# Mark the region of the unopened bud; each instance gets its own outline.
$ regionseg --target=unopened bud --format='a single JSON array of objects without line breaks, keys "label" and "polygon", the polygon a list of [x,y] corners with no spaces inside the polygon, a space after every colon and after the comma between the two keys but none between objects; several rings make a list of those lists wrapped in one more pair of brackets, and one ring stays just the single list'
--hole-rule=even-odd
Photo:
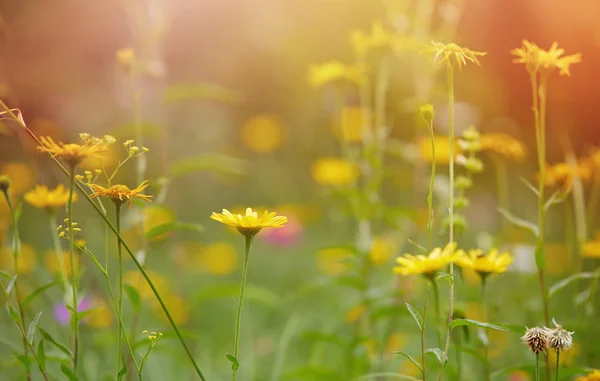
[{"label": "unopened bud", "polygon": [[10,187],[11,183],[10,178],[6,175],[0,175],[0,191],[4,192],[6,193]]},{"label": "unopened bud", "polygon": [[419,110],[422,118],[428,123],[426,124],[431,124],[434,118],[435,113],[434,112],[434,108],[432,104],[426,104],[421,106]]}]

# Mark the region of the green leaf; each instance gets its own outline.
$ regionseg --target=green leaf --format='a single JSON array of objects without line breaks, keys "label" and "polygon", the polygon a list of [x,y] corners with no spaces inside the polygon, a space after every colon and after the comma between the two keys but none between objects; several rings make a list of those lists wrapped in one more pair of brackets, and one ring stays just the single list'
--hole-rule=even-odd
[{"label": "green leaf", "polygon": [[452,284],[454,280],[454,276],[450,274],[443,272],[438,272],[435,277],[435,280],[441,279],[445,279],[446,280],[451,284]]},{"label": "green leaf", "polygon": [[21,306],[25,309],[35,298],[45,291],[55,286],[55,285],[59,285],[61,282],[60,280],[56,280],[40,287],[34,291],[34,292],[29,295],[21,302]]},{"label": "green leaf", "polygon": [[64,346],[60,344],[47,332],[43,329],[41,327],[37,326],[37,328],[41,334],[44,339],[48,341],[61,351],[66,354],[69,358],[72,358],[72,354],[70,350]]},{"label": "green leaf", "polygon": [[15,354],[15,358],[17,358],[26,368],[29,372],[29,370],[31,366],[31,359],[23,354]]},{"label": "green leaf", "polygon": [[23,202],[19,202],[17,205],[15,212],[15,221],[17,221],[18,222],[22,214],[23,206]]},{"label": "green leaf", "polygon": [[10,295],[11,292],[14,287],[16,280],[18,275],[16,273],[12,278],[8,284],[6,288],[6,294]]},{"label": "green leaf", "polygon": [[366,285],[364,281],[360,277],[352,275],[341,275],[343,276],[338,276],[334,278],[334,281],[338,284],[342,286],[346,286],[357,290],[362,291],[366,290]]},{"label": "green leaf", "polygon": [[9,281],[13,279],[12,278],[14,277],[9,274],[1,270],[0,271],[0,276],[1,276],[7,280]]},{"label": "green leaf", "polygon": [[118,376],[118,380],[120,381],[127,373],[128,372],[127,361],[123,361],[123,363],[122,367],[117,376]]},{"label": "green leaf", "polygon": [[409,360],[420,370],[421,374],[423,373],[423,369],[421,365],[411,356],[408,354],[404,352],[399,351],[397,352],[392,352],[392,354],[399,354],[403,356]]},{"label": "green leaf", "polygon": [[505,327],[496,325],[489,323],[468,319],[455,319],[450,323],[449,327],[452,331],[452,329],[458,326],[474,326],[502,331],[510,331],[510,329]]},{"label": "green leaf", "polygon": [[36,314],[29,325],[27,332],[27,339],[32,345],[34,341],[34,339],[36,327],[42,314],[42,310],[40,312]]},{"label": "green leaf", "polygon": [[172,231],[179,230],[184,230],[200,232],[204,232],[204,227],[199,224],[188,223],[176,222],[171,222],[169,223],[162,224],[151,229],[146,233],[146,238],[151,239],[163,234],[168,233]]},{"label": "green leaf", "polygon": [[552,206],[564,202],[570,193],[571,189],[571,187],[564,189],[561,187],[562,188],[558,190],[553,193],[549,199],[545,202],[544,207],[546,211]]},{"label": "green leaf", "polygon": [[426,349],[425,352],[427,354],[434,354],[440,364],[445,366],[445,364],[443,364],[443,356],[444,358],[443,352],[441,349],[437,348],[428,348],[430,349]]},{"label": "green leaf", "polygon": [[239,367],[239,363],[237,359],[237,358],[232,355],[228,353],[226,355],[227,359],[229,359],[232,363],[232,370],[236,372]]},{"label": "green leaf", "polygon": [[550,287],[548,295],[548,299],[552,298],[555,294],[568,286],[572,283],[576,281],[581,280],[596,279],[600,277],[600,273],[596,272],[586,272],[574,274],[566,278],[561,280]]},{"label": "green leaf", "polygon": [[241,95],[236,91],[211,83],[201,83],[189,84],[184,83],[171,85],[164,91],[164,99],[167,103],[188,100],[196,100],[200,99],[205,100],[215,100],[227,103],[239,103],[242,99]]},{"label": "green leaf", "polygon": [[420,331],[423,331],[423,320],[419,312],[410,304],[406,302],[405,303],[405,304],[408,310],[414,319],[418,326]]},{"label": "green leaf", "polygon": [[546,261],[543,246],[537,246],[535,252],[535,262],[538,269],[545,269],[546,265]]},{"label": "green leaf", "polygon": [[69,380],[73,381],[77,381],[77,378],[70,368],[65,364],[63,363],[61,363],[60,367],[63,374],[67,376]]},{"label": "green leaf", "polygon": [[414,241],[410,239],[407,240],[411,243],[411,244],[425,255],[429,255],[429,253],[426,248]]},{"label": "green leaf", "polygon": [[129,284],[124,284],[124,289],[133,307],[134,311],[139,312],[141,309],[142,304],[141,297],[139,293],[136,288],[135,288]]},{"label": "green leaf", "polygon": [[200,171],[210,171],[240,175],[245,173],[248,163],[244,160],[225,155],[213,153],[206,153],[177,161],[171,166],[170,171],[171,177],[175,178],[183,175]]},{"label": "green leaf", "polygon": [[526,179],[522,177],[520,179],[535,195],[539,197],[539,190],[532,184]]},{"label": "green leaf", "polygon": [[19,325],[21,320],[19,315],[12,305],[9,302],[8,304],[7,302],[6,307],[11,318],[17,325]]},{"label": "green leaf", "polygon": [[533,233],[535,237],[539,237],[539,230],[537,226],[533,223],[524,219],[515,216],[506,210],[502,208],[498,208],[498,210],[508,221],[514,225],[528,230]]},{"label": "green leaf", "polygon": [[46,358],[44,346],[44,341],[42,338],[39,342],[37,351],[38,363],[39,368],[41,372],[44,372],[45,370]]}]

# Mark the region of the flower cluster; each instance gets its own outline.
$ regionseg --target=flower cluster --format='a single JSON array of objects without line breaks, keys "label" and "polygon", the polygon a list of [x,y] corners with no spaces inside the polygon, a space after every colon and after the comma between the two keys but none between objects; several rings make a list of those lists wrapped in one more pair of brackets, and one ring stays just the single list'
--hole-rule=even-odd
[{"label": "flower cluster", "polygon": [[533,354],[537,355],[549,348],[553,349],[557,352],[567,351],[572,347],[573,343],[572,337],[573,333],[563,329],[561,325],[554,320],[555,328],[539,327],[528,328],[525,333],[521,338],[522,342],[528,347]]},{"label": "flower cluster", "polygon": [[444,44],[439,42],[431,41],[431,46],[426,50],[435,53],[434,61],[437,64],[447,63],[449,65],[453,65],[452,59],[453,57],[459,70],[469,62],[473,63],[480,67],[479,56],[484,56],[488,53],[475,51],[460,46],[455,43]]},{"label": "flower cluster", "polygon": [[535,44],[526,40],[522,40],[522,47],[511,50],[511,53],[517,57],[512,61],[515,63],[521,63],[525,65],[528,72],[533,75],[538,72],[548,74],[558,69],[560,75],[565,75],[570,76],[570,65],[581,62],[581,53],[564,56],[564,49],[558,48],[558,43],[555,41],[548,50],[544,50]]},{"label": "flower cluster", "polygon": [[72,169],[78,165],[85,159],[89,157],[97,156],[107,151],[109,146],[115,143],[116,139],[110,135],[106,135],[102,138],[92,137],[88,134],[82,133],[80,137],[84,143],[79,144],[73,143],[66,144],[62,142],[57,143],[50,137],[41,137],[40,139],[41,145],[37,147],[39,151],[50,153],[56,157],[64,160]]},{"label": "flower cluster", "polygon": [[[61,184],[54,189],[50,189],[46,186],[42,185],[36,185],[34,189],[26,193],[24,196],[26,202],[37,208],[44,209],[50,214],[54,214],[58,208],[64,207],[67,203],[69,198],[69,191]],[[77,195],[73,193],[73,201],[77,201]]]}]

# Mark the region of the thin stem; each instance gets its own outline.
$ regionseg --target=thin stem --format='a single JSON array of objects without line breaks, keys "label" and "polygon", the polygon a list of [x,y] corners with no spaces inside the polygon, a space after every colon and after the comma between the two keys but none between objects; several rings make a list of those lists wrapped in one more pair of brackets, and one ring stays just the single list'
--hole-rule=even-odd
[{"label": "thin stem", "polygon": [[78,360],[79,321],[77,311],[78,311],[77,292],[76,278],[75,255],[74,229],[72,215],[73,198],[75,182],[75,166],[71,166],[69,176],[69,196],[67,205],[69,249],[71,272],[72,308],[70,311],[71,317],[71,326],[73,330],[73,372],[77,376]]},{"label": "thin stem", "polygon": [[[510,205],[509,188],[506,164],[505,160],[498,155],[492,154],[492,161],[494,165],[495,169],[496,177],[496,183],[498,195],[498,200],[499,206],[506,210],[510,210]],[[507,219],[502,219],[502,233],[505,239],[508,238],[509,230],[509,223]]]},{"label": "thin stem", "polygon": [[[4,190],[3,193],[7,203],[11,217],[12,225],[13,240],[12,245],[14,270],[15,276],[18,276],[19,272],[18,262],[20,243],[18,224],[16,213],[13,207],[10,196],[7,190]],[[21,299],[18,284],[19,283],[15,278],[14,286],[19,315],[22,326],[26,326],[25,314],[21,303]],[[25,356],[28,357],[28,341],[25,335],[23,337],[23,348]],[[31,380],[31,374],[29,368],[26,366],[26,374],[27,380]]]},{"label": "thin stem", "polygon": [[[157,289],[147,273],[133,252],[102,210],[90,197],[84,188],[79,183],[74,183],[80,193],[93,208],[122,245],[148,284],[160,305],[171,325],[177,337],[185,351],[196,372],[202,381],[206,380],[200,368],[196,362],[193,355],[187,345],[177,325],[173,319]],[[8,108],[4,102],[0,99],[0,106],[10,115],[12,119],[22,127],[25,131],[38,145],[43,146],[42,142],[12,110]],[[54,155],[49,154],[50,158],[64,175],[69,176],[70,172],[66,169]]]},{"label": "thin stem", "polygon": [[559,363],[560,357],[560,350],[557,350],[556,353],[556,366],[555,377],[555,381],[558,381],[559,379],[559,367],[560,361]]},{"label": "thin stem", "polygon": [[600,174],[594,174],[593,184],[590,191],[590,198],[587,210],[587,225],[592,231],[595,215],[596,215],[600,199]]},{"label": "thin stem", "polygon": [[66,292],[68,290],[69,286],[66,268],[64,262],[62,250],[59,237],[57,233],[57,229],[56,214],[52,213],[48,215],[49,217],[50,230],[53,242],[54,250],[56,254],[60,272],[64,287]]},{"label": "thin stem", "polygon": [[442,338],[440,333],[440,329],[441,323],[440,324],[441,315],[439,291],[439,287],[436,280],[432,280],[431,282],[433,286],[434,294],[434,302],[436,318],[436,326],[435,328],[438,339],[438,344],[441,348],[442,342]]},{"label": "thin stem", "polygon": [[431,158],[431,172],[429,192],[427,200],[428,204],[428,221],[427,225],[428,233],[428,252],[432,252],[432,229],[434,216],[433,213],[433,192],[435,180],[436,161],[435,152],[435,140],[433,128],[433,120],[428,121],[428,127],[430,138],[432,155]]},{"label": "thin stem", "polygon": [[535,374],[535,379],[536,381],[540,381],[539,366],[539,353],[534,357],[536,357]]},{"label": "thin stem", "polygon": [[[118,300],[118,304],[117,309],[122,316],[123,308],[123,264],[122,247],[120,242],[118,242],[117,253],[118,251],[118,271],[119,275],[118,282],[119,289]],[[118,375],[120,371],[120,367],[122,359],[122,330],[120,329],[118,330],[117,351],[117,365],[116,374]],[[120,214],[121,210],[121,203],[117,201],[115,204],[115,214],[116,228],[118,233],[121,234],[121,218]]]},{"label": "thin stem", "polygon": [[[236,316],[236,325],[234,347],[234,356],[237,362],[239,361],[238,357],[239,351],[239,342],[241,322],[241,318],[244,294],[247,275],[249,255],[252,243],[254,236],[245,236],[245,254],[242,272],[242,275],[240,287],[240,292],[237,309]],[[235,381],[237,372],[238,366],[233,366],[232,381]]]},{"label": "thin stem", "polygon": [[[489,338],[488,334],[489,330],[485,328],[484,332],[485,332],[486,341],[484,344],[484,377],[486,381],[490,381],[491,379],[490,365],[489,352]],[[483,307],[484,317],[484,321],[488,323],[488,313],[486,299],[486,278],[485,276],[481,278],[481,302]]]},{"label": "thin stem", "polygon": [[[454,138],[454,74],[452,65],[448,60],[447,69],[448,95],[449,117],[449,198],[449,244],[454,243]],[[450,323],[452,322],[454,305],[454,282],[450,282],[448,326],[442,364],[446,364],[448,357],[449,348],[451,339],[451,334]],[[438,374],[438,381],[442,380],[446,365],[442,365]],[[450,263],[450,275],[454,277],[454,263]]]},{"label": "thin stem", "polygon": [[427,311],[427,307],[429,291],[431,283],[432,282],[428,282],[426,289],[424,304],[423,315],[423,322],[421,332],[421,354],[422,376],[422,381],[426,381],[426,377],[425,354],[425,330]]}]

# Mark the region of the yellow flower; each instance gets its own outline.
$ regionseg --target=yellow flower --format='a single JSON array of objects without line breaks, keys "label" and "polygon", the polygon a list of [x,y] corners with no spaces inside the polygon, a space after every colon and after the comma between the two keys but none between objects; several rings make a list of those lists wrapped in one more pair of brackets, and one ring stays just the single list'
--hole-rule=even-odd
[{"label": "yellow flower", "polygon": [[[333,119],[332,126],[333,133],[339,140],[353,143],[357,143],[363,140],[365,133],[372,133],[370,124],[368,124],[368,112],[365,108],[353,106],[346,106],[341,111],[341,116],[336,114]],[[365,131],[364,132],[365,128],[369,130]]]},{"label": "yellow flower", "polygon": [[581,249],[581,256],[585,258],[600,258],[600,234],[597,234],[594,240],[588,240],[582,244]]},{"label": "yellow flower", "polygon": [[9,192],[13,197],[31,188],[31,187],[35,182],[35,176],[29,165],[19,162],[10,162],[3,165],[0,171],[0,173],[8,177],[11,181]]},{"label": "yellow flower", "polygon": [[109,306],[105,300],[99,297],[91,297],[91,312],[87,317],[85,321],[86,325],[93,328],[103,328],[110,327],[112,323],[112,312]]},{"label": "yellow flower", "polygon": [[[69,193],[65,187],[61,184],[51,191],[47,186],[42,185],[38,185],[32,190],[26,193],[24,196],[25,201],[38,208],[45,209],[50,213],[54,213],[58,208],[63,207],[68,203]],[[77,201],[77,195],[73,193],[73,201]]]},{"label": "yellow flower", "polygon": [[326,157],[318,160],[314,163],[311,169],[312,176],[319,184],[327,186],[342,186],[351,184],[356,180],[359,175],[359,171],[357,167],[351,164],[347,161],[343,159],[330,157]]},{"label": "yellow flower", "polygon": [[418,274],[423,275],[429,278],[433,277],[435,273],[454,261],[460,256],[460,252],[455,252],[456,243],[448,243],[443,249],[439,248],[436,248],[427,256],[421,254],[417,255],[406,254],[402,257],[397,257],[396,262],[400,265],[393,268],[394,273],[405,276]]},{"label": "yellow flower", "polygon": [[241,138],[245,145],[251,150],[258,153],[267,153],[272,152],[281,146],[284,138],[282,126],[277,119],[269,115],[258,115],[253,117],[244,123],[241,130]]},{"label": "yellow flower", "polygon": [[581,62],[581,54],[579,53],[567,56],[561,57],[564,53],[564,49],[558,48],[558,43],[555,41],[548,50],[541,49],[539,46],[524,39],[522,47],[511,50],[511,53],[517,57],[512,62],[525,64],[527,71],[532,74],[542,70],[548,73],[552,72],[554,69],[558,69],[560,75],[566,75],[570,76],[570,65]]},{"label": "yellow flower", "polygon": [[366,33],[361,30],[354,30],[350,36],[350,40],[356,51],[359,55],[365,54],[370,50],[392,50],[395,42],[395,35],[384,28],[381,21],[375,21],[372,25],[370,34]]},{"label": "yellow flower", "polygon": [[116,51],[115,57],[117,62],[125,71],[129,71],[134,65],[136,61],[136,54],[133,48],[123,48]]},{"label": "yellow flower", "polygon": [[92,156],[96,156],[104,152],[108,149],[108,145],[104,140],[96,138],[90,138],[87,135],[83,144],[78,144],[72,143],[68,144],[60,143],[55,143],[51,137],[41,137],[40,140],[42,145],[37,147],[39,151],[50,153],[56,157],[64,160],[69,166],[74,167],[81,163],[85,159]]},{"label": "yellow flower", "polygon": [[461,250],[457,252],[459,256],[456,260],[457,264],[462,267],[471,269],[477,272],[482,278],[493,273],[502,273],[506,271],[508,266],[512,263],[513,259],[511,255],[507,252],[500,254],[498,250],[494,248],[486,254],[480,249],[474,250],[470,250],[468,254]]},{"label": "yellow flower", "polygon": [[148,180],[144,180],[138,187],[133,190],[126,186],[121,184],[110,186],[109,188],[105,188],[96,184],[89,184],[92,189],[93,189],[94,193],[90,198],[95,198],[101,196],[107,196],[111,198],[113,202],[120,205],[126,201],[128,202],[128,206],[131,207],[131,200],[133,197],[137,197],[146,201],[151,202],[152,195],[139,194],[149,185]]},{"label": "yellow flower", "polygon": [[[144,208],[143,212],[144,214],[144,221],[143,225],[144,229],[144,234],[147,234],[152,229],[165,224],[174,223],[176,220],[176,214],[172,210],[161,205],[157,205]],[[163,233],[152,238],[151,241],[156,242],[164,239],[168,237],[170,233]]]},{"label": "yellow flower", "polygon": [[396,249],[396,242],[389,238],[381,237],[377,237],[373,239],[371,245],[371,249],[368,255],[370,260],[373,265],[379,265],[387,263],[389,259],[394,253]]},{"label": "yellow flower", "polygon": [[594,370],[586,376],[582,376],[577,378],[575,381],[600,381],[600,370]]},{"label": "yellow flower", "polygon": [[474,51],[460,46],[454,43],[445,44],[433,41],[431,41],[430,51],[435,52],[435,61],[437,65],[446,62],[450,65],[452,64],[452,58],[454,58],[459,69],[460,69],[469,62],[475,63],[476,65],[481,66],[477,56],[484,56],[488,53]]},{"label": "yellow flower", "polygon": [[[171,316],[176,324],[184,324],[188,322],[190,318],[190,310],[189,303],[184,299],[180,297],[173,295],[166,295],[163,300]],[[153,298],[153,303],[155,315],[161,319],[165,323],[170,323],[164,312],[160,304]]]},{"label": "yellow flower", "polygon": [[253,211],[252,208],[246,208],[246,215],[236,214],[232,214],[228,209],[223,209],[221,213],[211,213],[211,219],[236,228],[239,232],[247,237],[252,237],[258,233],[263,228],[282,228],[287,221],[287,217],[283,216],[276,216],[275,212],[270,213],[266,211],[259,217],[258,213]]},{"label": "yellow flower", "polygon": [[[55,250],[50,250],[45,253],[45,257],[44,259],[46,267],[50,273],[60,275],[61,270],[60,265],[59,259],[57,255]],[[69,276],[71,275],[71,267],[70,256],[68,252],[63,251],[59,255],[65,268],[66,275]],[[77,270],[80,266],[79,256],[74,256],[74,263]]]},{"label": "yellow flower", "polygon": [[340,84],[345,83],[357,84],[361,82],[363,77],[363,66],[359,64],[350,65],[344,64],[338,61],[331,61],[316,65],[311,65],[308,76],[308,81],[314,88],[318,88],[330,83],[336,83]]},{"label": "yellow flower", "polygon": [[546,167],[545,185],[549,187],[560,185],[566,189],[570,188],[574,178],[578,177],[585,181],[589,180],[592,175],[592,165],[588,160],[580,161],[576,167],[568,163],[560,163]]},{"label": "yellow flower", "polygon": [[320,250],[317,254],[317,265],[320,270],[327,275],[333,276],[342,274],[349,270],[350,266],[348,260],[352,257],[352,253],[349,249],[343,248],[328,248]]},{"label": "yellow flower", "polygon": [[[156,300],[155,296],[152,290],[143,276],[138,270],[126,272],[123,277],[124,283],[129,284],[138,291],[143,300]],[[151,280],[161,296],[171,295],[171,290],[169,286],[169,282],[167,278],[160,274],[152,271],[146,270],[147,274]]]},{"label": "yellow flower", "polygon": [[[27,244],[21,244],[18,255],[18,270],[19,274],[24,274],[32,272],[35,268],[37,263],[37,258],[36,253],[33,247]],[[10,273],[14,273],[14,258],[12,248],[5,247],[0,249],[0,268]]]},{"label": "yellow flower", "polygon": [[236,270],[238,263],[238,253],[234,246],[226,242],[214,242],[202,248],[198,254],[198,262],[201,268],[210,274],[219,275],[227,275],[232,273]]},{"label": "yellow flower", "polygon": [[510,159],[521,162],[525,159],[527,153],[525,144],[509,135],[501,133],[480,134],[480,142],[482,150],[496,153]]},{"label": "yellow flower", "polygon": [[[448,164],[450,156],[450,141],[448,137],[444,136],[434,136],[435,152],[435,159],[436,163],[441,164]],[[427,162],[431,162],[433,154],[432,152],[430,138],[428,137],[421,137],[417,142],[419,150],[420,156],[423,160]],[[459,156],[463,152],[458,144],[455,144],[454,148],[455,154],[455,158]]]}]

